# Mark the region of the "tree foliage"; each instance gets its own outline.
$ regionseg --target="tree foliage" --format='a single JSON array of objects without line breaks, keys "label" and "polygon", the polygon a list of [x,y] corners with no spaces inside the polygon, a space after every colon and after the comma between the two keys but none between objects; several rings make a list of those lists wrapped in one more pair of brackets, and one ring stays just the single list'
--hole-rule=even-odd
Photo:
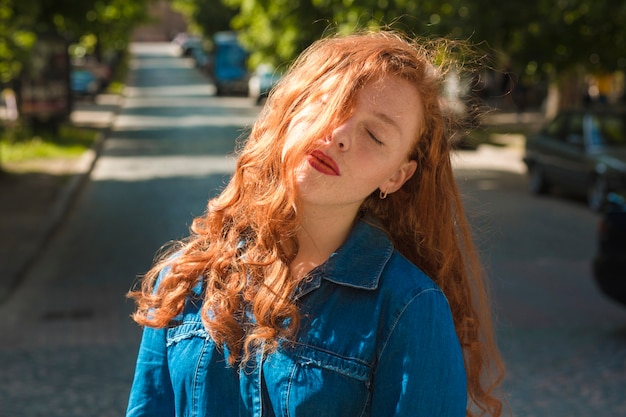
[{"label": "tree foliage", "polygon": [[[217,31],[234,29],[239,31],[242,41],[252,53],[251,65],[268,62],[276,65],[290,61],[312,42],[327,34],[350,32],[362,28],[388,27],[419,36],[444,36],[483,45],[496,57],[496,65],[508,66],[530,77],[546,77],[582,69],[596,74],[626,69],[626,3],[621,0],[510,0],[502,3],[489,0],[339,0],[170,0],[174,7],[185,14],[194,24],[198,31],[209,37]],[[147,6],[150,0],[0,0],[0,83],[13,78],[27,61],[37,33],[51,31],[63,34],[76,42],[81,40],[96,51],[125,48],[132,28],[147,19]]]},{"label": "tree foliage", "polygon": [[55,33],[64,37],[70,42],[78,42],[86,38],[95,39],[90,44],[96,53],[106,50],[123,50],[127,46],[131,32],[136,25],[147,20],[147,6],[150,0],[0,0],[0,82],[5,83],[15,78],[29,61],[29,53],[39,35],[46,33]]},{"label": "tree foliage", "polygon": [[[504,2],[494,2],[489,0],[227,0],[222,0],[223,4],[237,11],[231,22],[232,27],[240,31],[242,41],[253,53],[252,62],[266,61],[276,63],[289,61],[313,41],[328,33],[349,32],[358,29],[385,26],[420,36],[444,36],[486,45],[503,65],[509,65],[530,76],[554,75],[581,67],[592,72],[623,70],[626,66],[626,3],[621,0],[607,0],[600,2],[592,0],[511,0]],[[183,0],[200,5],[208,3],[201,0]]]},{"label": "tree foliage", "polygon": [[221,31],[231,30],[230,23],[237,11],[219,1],[180,0],[171,0],[172,7],[184,15],[191,24],[191,31],[203,34],[210,38],[212,34]]},{"label": "tree foliage", "polygon": [[595,1],[587,0],[539,0],[534,7],[528,7],[520,11],[522,19],[516,24],[513,35],[503,46],[519,65],[523,65],[530,72],[536,68],[540,71],[548,73],[560,73],[569,71],[576,67],[582,67],[591,72],[601,72],[623,70],[626,65],[626,3],[620,0]]},{"label": "tree foliage", "polygon": [[253,52],[253,59],[277,62],[284,62],[292,59],[312,42],[322,36],[333,33],[346,33],[361,29],[386,27],[421,36],[440,35],[451,35],[458,38],[468,36],[467,29],[468,8],[464,5],[466,1],[452,0],[444,3],[433,0],[346,0],[339,2],[328,0],[276,0],[272,1],[224,0],[228,5],[238,8],[239,12],[232,22],[234,28],[240,30],[242,40]]},{"label": "tree foliage", "polygon": [[28,59],[28,54],[36,39],[31,30],[25,29],[33,26],[34,22],[31,15],[25,12],[31,5],[35,10],[37,7],[36,1],[25,0],[16,5],[13,4],[13,0],[0,0],[0,85],[8,82],[14,78],[21,70],[23,65],[22,63]]}]

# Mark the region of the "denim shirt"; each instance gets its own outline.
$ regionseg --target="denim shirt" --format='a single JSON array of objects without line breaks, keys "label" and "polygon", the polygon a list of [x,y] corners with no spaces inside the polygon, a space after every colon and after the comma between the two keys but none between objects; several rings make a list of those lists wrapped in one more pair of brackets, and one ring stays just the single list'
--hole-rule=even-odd
[{"label": "denim shirt", "polygon": [[281,343],[277,350],[264,354],[260,352],[244,365],[228,366],[228,350],[215,344],[204,327],[200,318],[201,296],[189,299],[175,326],[161,329],[145,328],[140,347],[127,412],[127,417],[146,416],[266,417],[275,416],[308,417],[394,416],[465,417],[467,400],[466,379],[463,357],[446,298],[430,278],[396,251],[385,231],[359,220],[343,245],[324,263],[311,272],[312,279],[302,286],[297,296],[301,314],[301,326],[295,341]]}]

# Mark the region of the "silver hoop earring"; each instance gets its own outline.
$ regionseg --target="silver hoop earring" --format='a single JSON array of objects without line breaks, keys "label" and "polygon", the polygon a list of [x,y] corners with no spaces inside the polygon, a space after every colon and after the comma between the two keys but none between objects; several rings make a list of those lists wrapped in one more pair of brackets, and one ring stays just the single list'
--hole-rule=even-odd
[{"label": "silver hoop earring", "polygon": [[379,195],[379,199],[383,200],[386,199],[387,195],[388,195],[387,191],[380,190]]}]

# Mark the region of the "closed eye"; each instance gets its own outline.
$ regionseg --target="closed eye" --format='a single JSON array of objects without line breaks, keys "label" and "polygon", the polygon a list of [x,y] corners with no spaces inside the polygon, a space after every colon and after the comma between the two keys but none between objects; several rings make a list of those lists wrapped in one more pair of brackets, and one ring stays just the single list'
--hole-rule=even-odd
[{"label": "closed eye", "polygon": [[366,129],[366,131],[369,136],[375,143],[379,145],[383,145],[383,142],[378,139],[369,129]]}]

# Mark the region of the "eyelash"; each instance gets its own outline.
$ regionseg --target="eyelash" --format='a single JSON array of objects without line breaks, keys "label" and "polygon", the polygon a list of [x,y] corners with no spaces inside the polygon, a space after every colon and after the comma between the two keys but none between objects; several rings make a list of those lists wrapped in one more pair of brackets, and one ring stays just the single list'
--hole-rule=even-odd
[{"label": "eyelash", "polygon": [[383,145],[383,142],[378,139],[369,129],[366,129],[367,134],[368,134],[373,141],[378,145]]}]

